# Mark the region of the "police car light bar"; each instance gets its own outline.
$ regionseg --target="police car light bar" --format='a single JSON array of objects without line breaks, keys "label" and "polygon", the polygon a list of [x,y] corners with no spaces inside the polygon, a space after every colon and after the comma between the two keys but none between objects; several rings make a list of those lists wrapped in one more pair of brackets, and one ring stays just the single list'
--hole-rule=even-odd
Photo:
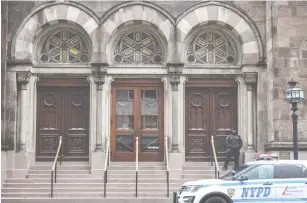
[{"label": "police car light bar", "polygon": [[255,155],[254,159],[256,159],[256,161],[263,160],[278,160],[278,156],[275,154],[260,154],[262,155],[256,154],[258,155]]}]

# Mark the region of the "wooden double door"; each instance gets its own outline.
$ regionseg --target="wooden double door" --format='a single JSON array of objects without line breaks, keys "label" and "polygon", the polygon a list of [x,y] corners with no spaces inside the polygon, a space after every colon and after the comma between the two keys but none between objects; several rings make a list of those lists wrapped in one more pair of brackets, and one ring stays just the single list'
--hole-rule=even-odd
[{"label": "wooden double door", "polygon": [[213,156],[213,152],[211,144],[211,136],[214,136],[215,147],[218,160],[221,161],[225,160],[226,155],[225,152],[225,138],[230,134],[232,129],[237,129],[237,87],[204,87],[191,87],[186,89],[186,134],[185,138],[186,148],[186,161],[209,161]]},{"label": "wooden double door", "polygon": [[[135,85],[131,84],[120,83],[116,86],[116,82],[112,89],[112,107],[111,130],[112,133],[111,138],[111,157],[112,161],[136,161],[137,148],[138,148],[138,160],[141,161],[163,161],[164,146],[163,133],[163,88],[158,84],[142,84],[141,82]],[[138,147],[136,142],[136,138],[138,138]]]},{"label": "wooden double door", "polygon": [[79,161],[84,160],[88,160],[89,156],[89,138],[88,134],[89,118],[89,100],[88,91],[89,87],[38,87],[37,102],[37,127],[36,150],[36,160],[40,161],[53,160],[56,153],[60,135],[63,139],[63,151],[65,160],[74,160]]}]

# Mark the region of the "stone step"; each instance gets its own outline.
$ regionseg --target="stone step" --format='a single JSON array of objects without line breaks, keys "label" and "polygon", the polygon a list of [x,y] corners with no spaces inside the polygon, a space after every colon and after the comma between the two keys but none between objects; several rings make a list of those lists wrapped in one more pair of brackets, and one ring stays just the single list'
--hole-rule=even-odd
[{"label": "stone step", "polygon": [[186,174],[183,176],[184,179],[193,180],[209,179],[214,179],[214,175],[198,175],[190,174]]},{"label": "stone step", "polygon": [[183,170],[183,174],[200,174],[198,175],[207,174],[214,174],[215,171],[213,170]]},{"label": "stone step", "polygon": [[[91,165],[89,161],[62,161],[62,166],[89,166]],[[37,161],[33,163],[33,166],[39,165],[44,166],[51,166],[52,168],[53,164],[53,161]],[[60,165],[60,161],[58,161],[58,165]]]},{"label": "stone step", "polygon": [[[162,183],[162,184],[166,182],[166,178],[143,178],[138,180],[139,183],[149,183],[147,184],[156,183]],[[108,183],[135,183],[135,179],[134,177],[132,178],[116,178],[108,179]],[[181,183],[182,181],[182,179],[170,179],[170,183],[179,183],[177,182]]]},{"label": "stone step", "polygon": [[[51,191],[50,184],[48,188],[33,187],[29,188],[2,188],[2,193],[47,193]],[[101,192],[105,191],[103,187],[95,188],[64,188],[54,187],[54,193],[76,193],[74,192],[81,193]],[[108,186],[107,185],[106,191],[109,192],[128,192],[132,193],[135,192],[135,184],[134,187],[128,188],[123,187],[121,188],[112,188]],[[161,193],[165,192],[166,194],[167,189],[166,187],[154,188],[153,187],[147,188],[138,187],[138,191],[141,192],[148,192],[148,191],[152,192]],[[175,191],[179,189],[181,187],[169,187],[170,191]]]},{"label": "stone step", "polygon": [[75,199],[69,198],[59,198],[55,197],[51,199],[50,197],[34,197],[30,198],[16,197],[10,198],[12,197],[2,197],[2,203],[43,203],[41,202],[48,203],[82,203],[86,202],[97,203],[118,203],[122,202],[129,203],[145,203],[143,202],[150,203],[171,203],[173,202],[172,197],[172,193],[167,199],[166,195],[165,197],[137,197],[139,198],[132,197],[128,199],[127,197],[109,197],[105,198],[101,197],[79,197]]},{"label": "stone step", "polygon": [[[87,198],[91,198],[104,197],[104,193],[102,192],[89,192],[87,193],[54,193],[53,196],[55,198],[80,198],[78,197]],[[8,197],[13,198],[17,197],[30,198],[43,198],[50,197],[51,195],[49,191],[49,193],[43,192],[39,192],[29,193],[31,192],[17,193],[11,192],[9,193],[3,193],[2,192],[1,197]],[[108,192],[107,194],[106,192],[106,197],[119,197],[123,198],[128,197],[126,198],[131,198],[135,197],[135,192]],[[137,197],[149,197],[153,198],[158,197],[166,197],[166,192],[164,193],[155,193],[143,192],[139,192]]]},{"label": "stone step", "polygon": [[[136,173],[136,171],[134,170],[108,170],[108,175],[119,175],[124,174],[135,175]],[[145,174],[156,175],[161,175],[166,174],[166,170],[142,170],[137,172],[139,173],[137,174],[141,175]]]},{"label": "stone step", "polygon": [[[54,183],[54,188],[99,188],[104,186],[104,184],[102,183],[64,183]],[[50,189],[50,182],[48,183],[4,183],[2,188],[36,188],[38,187],[42,188],[46,188]]]},{"label": "stone step", "polygon": [[[183,166],[183,170],[210,170],[208,171],[212,170],[216,170],[215,169],[214,165],[213,167],[209,166]],[[221,168],[223,167],[219,167],[219,170],[223,169]]]},{"label": "stone step", "polygon": [[[134,162],[111,162],[110,161],[109,166],[126,166],[135,167],[136,165],[136,163]],[[164,166],[166,165],[165,162],[140,162],[139,161],[138,166]]]},{"label": "stone step", "polygon": [[50,192],[46,193],[48,192],[36,192],[32,193],[28,192],[20,193],[19,192],[13,193],[15,192],[3,193],[2,191],[1,196],[2,197],[11,197],[9,198],[16,197],[31,198],[35,197],[36,198],[43,198],[50,197]]},{"label": "stone step", "polygon": [[[101,174],[57,174],[57,181],[58,179],[69,178],[81,179],[88,178],[103,178],[103,175]],[[28,174],[28,179],[35,179],[44,178],[49,179],[51,178],[51,174]]]},{"label": "stone step", "polygon": [[[145,183],[138,183],[138,188],[143,189],[160,188],[166,188],[166,182],[164,183],[149,183],[151,184]],[[116,183],[107,183],[107,188],[124,188],[131,189],[131,188],[135,189],[135,182],[134,184],[128,183],[124,183],[120,184]],[[170,183],[169,186],[171,188],[180,188],[182,184],[181,182],[179,183]]]},{"label": "stone step", "polygon": [[[12,188],[2,188],[2,193],[38,193],[42,192],[45,193],[45,192],[47,193],[51,191],[50,185],[49,184],[49,188]],[[55,187],[54,190],[55,193],[70,192],[74,193],[75,192],[81,193],[96,192],[103,192],[103,187],[99,188],[61,188]]]},{"label": "stone step", "polygon": [[[108,170],[134,170],[135,172],[136,168],[135,166],[123,166],[118,165],[114,166],[110,166],[109,165]],[[139,166],[138,170],[140,171],[145,170],[166,170],[166,166]]]},{"label": "stone step", "polygon": [[[89,174],[91,173],[90,170],[67,170],[57,169],[57,174],[70,174],[68,175],[77,174]],[[49,170],[32,170],[34,169],[28,171],[29,176],[31,174],[46,174],[50,175],[51,173],[51,171]]]},{"label": "stone step", "polygon": [[[138,176],[138,178],[139,180],[153,178],[162,179],[166,179],[166,174],[143,174],[139,173]],[[116,179],[123,178],[121,179],[132,178],[133,176],[134,180],[136,175],[135,173],[133,174],[108,174],[108,179],[111,180],[115,178]]]},{"label": "stone step", "polygon": [[[185,166],[214,166],[215,164],[214,160],[213,162],[208,161],[210,162],[185,162]],[[220,166],[223,166],[224,164],[224,162],[218,162],[219,167]],[[234,164],[234,162],[230,162],[229,161],[228,166],[233,166]]]},{"label": "stone step", "polygon": [[[105,184],[101,183],[55,183],[53,188],[77,188],[75,189],[82,188],[103,188]],[[4,183],[2,188],[6,189],[7,188],[35,188],[50,189],[50,183]],[[107,183],[107,189],[125,188],[129,189],[131,188],[135,188],[135,184],[127,183],[117,184],[119,183]],[[166,182],[162,184],[160,183],[153,183],[149,184],[145,183],[138,183],[138,188],[142,189],[143,188],[148,188],[146,189],[153,188],[161,188],[165,187],[166,189]],[[171,188],[180,188],[181,184],[182,183],[170,183],[169,186]]]},{"label": "stone step", "polygon": [[[57,168],[57,169],[62,170],[90,170],[91,168],[91,166],[87,165],[59,165],[58,163]],[[50,165],[32,165],[31,167],[30,165],[30,170],[48,170],[50,171],[52,167],[52,165],[48,166]]]},{"label": "stone step", "polygon": [[[104,182],[102,178],[77,178],[79,179],[73,178],[59,178],[58,180],[57,178],[57,183],[102,183]],[[17,178],[7,179],[5,181],[5,183],[50,183],[50,177],[48,178],[40,178],[22,179]]]}]

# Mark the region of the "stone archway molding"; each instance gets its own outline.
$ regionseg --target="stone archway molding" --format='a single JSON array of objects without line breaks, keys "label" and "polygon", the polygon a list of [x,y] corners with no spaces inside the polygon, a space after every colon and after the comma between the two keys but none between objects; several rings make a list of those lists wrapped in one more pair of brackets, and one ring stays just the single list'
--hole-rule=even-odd
[{"label": "stone archway molding", "polygon": [[[234,7],[229,4],[221,2],[204,2],[191,7],[181,14],[177,19],[177,43],[182,44],[182,49],[184,48],[184,44],[194,27],[205,24],[213,24],[215,23],[223,26],[227,29],[232,31],[238,37],[241,42],[242,50],[242,64],[255,64],[264,60],[264,54],[261,37],[259,31],[256,26],[250,18],[242,11]],[[181,50],[180,49],[180,54],[183,54],[183,50]]]},{"label": "stone archway molding", "polygon": [[105,14],[101,19],[101,23],[100,30],[103,34],[103,38],[101,42],[102,59],[106,61],[108,57],[107,54],[108,50],[107,49],[109,43],[114,33],[117,33],[118,29],[123,25],[136,22],[147,25],[149,24],[154,25],[167,41],[168,52],[172,54],[175,44],[174,34],[175,26],[174,27],[175,21],[173,17],[163,9],[149,2],[127,2],[115,7]]},{"label": "stone archway molding", "polygon": [[[32,59],[32,52],[33,48],[32,39],[35,34],[43,25],[61,20],[71,21],[76,23],[83,27],[90,37],[93,43],[95,36],[94,32],[99,25],[99,21],[97,16],[89,9],[82,5],[74,2],[47,2],[49,3],[42,4],[29,13],[27,17],[23,20],[13,37],[11,47],[11,57],[18,59]],[[99,52],[99,50],[96,51]]]}]

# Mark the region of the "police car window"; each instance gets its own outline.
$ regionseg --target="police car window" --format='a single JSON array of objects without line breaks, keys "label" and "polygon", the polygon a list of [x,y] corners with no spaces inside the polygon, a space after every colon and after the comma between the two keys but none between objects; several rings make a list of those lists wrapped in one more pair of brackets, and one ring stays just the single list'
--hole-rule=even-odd
[{"label": "police car window", "polygon": [[307,177],[306,171],[306,167],[302,166],[304,165],[296,164],[298,165],[290,164],[284,164],[280,165],[280,178],[284,179],[287,178],[303,178]]},{"label": "police car window", "polygon": [[[238,175],[239,174],[249,167],[251,167],[251,165],[240,165],[242,166],[238,166],[236,170],[235,169],[235,173]],[[230,172],[225,175],[221,177],[220,178],[220,179],[225,180],[231,180],[233,177],[231,172]]]},{"label": "police car window", "polygon": [[273,179],[274,177],[274,165],[264,164],[266,165],[261,165],[257,166],[254,168],[245,173],[244,175],[247,176],[248,180],[265,179]]}]

